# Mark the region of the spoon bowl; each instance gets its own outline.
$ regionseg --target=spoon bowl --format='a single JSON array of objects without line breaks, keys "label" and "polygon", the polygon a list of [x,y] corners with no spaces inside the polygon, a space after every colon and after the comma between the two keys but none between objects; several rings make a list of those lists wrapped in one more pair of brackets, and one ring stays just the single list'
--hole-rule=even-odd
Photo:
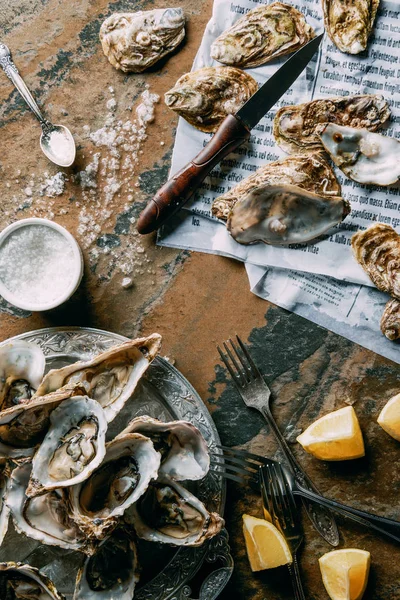
[{"label": "spoon bowl", "polygon": [[50,161],[61,167],[68,167],[72,165],[75,159],[76,153],[76,146],[72,135],[68,128],[62,125],[52,125],[48,128],[43,126],[43,129],[40,140],[40,145],[43,152]]}]

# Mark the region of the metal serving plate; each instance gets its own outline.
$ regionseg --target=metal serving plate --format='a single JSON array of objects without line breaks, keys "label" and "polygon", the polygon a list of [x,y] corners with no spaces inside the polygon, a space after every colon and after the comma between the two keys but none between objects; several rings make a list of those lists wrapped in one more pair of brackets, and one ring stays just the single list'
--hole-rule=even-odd
[{"label": "metal serving plate", "polygon": [[[197,595],[200,600],[215,600],[229,579],[233,568],[233,562],[230,553],[226,530],[198,548],[177,548],[141,541],[138,545],[139,561],[142,567],[141,579],[135,591],[135,600],[190,600],[192,593],[189,581],[200,571],[200,583]],[[176,368],[163,358],[157,357],[150,366],[135,392],[122,411],[109,426],[108,439],[112,439],[135,416],[147,414],[165,421],[180,419],[187,420],[199,428],[212,452],[217,452],[216,445],[221,444],[218,433],[207,409],[195,390]],[[22,334],[12,339],[24,339],[40,346],[46,357],[47,368],[58,368],[80,360],[87,360],[93,356],[125,341],[126,337],[96,329],[71,327],[67,328],[49,328]],[[53,580],[58,590],[66,596],[67,600],[72,600],[76,572],[85,559],[83,554],[43,545],[36,541],[16,533],[10,518],[9,530],[0,549],[0,561],[22,561],[39,568]],[[201,482],[191,482],[190,488],[210,510],[223,513],[225,497],[225,483],[219,476],[210,472]],[[202,579],[200,570],[205,562],[211,563],[206,574]]]}]

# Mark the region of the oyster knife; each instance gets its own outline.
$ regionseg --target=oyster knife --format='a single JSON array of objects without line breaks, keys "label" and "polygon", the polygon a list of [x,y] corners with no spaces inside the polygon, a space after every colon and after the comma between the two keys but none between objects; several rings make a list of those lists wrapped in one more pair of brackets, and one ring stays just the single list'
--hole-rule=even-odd
[{"label": "oyster knife", "polygon": [[322,34],[313,39],[300,49],[283,64],[257,91],[239,110],[235,115],[228,115],[210,141],[198,155],[163,185],[142,212],[138,220],[137,229],[139,233],[144,234],[157,230],[162,224],[185,204],[212,169],[227,155],[249,139],[251,130],[275,104],[299,76],[308,64],[319,47],[324,35]]}]

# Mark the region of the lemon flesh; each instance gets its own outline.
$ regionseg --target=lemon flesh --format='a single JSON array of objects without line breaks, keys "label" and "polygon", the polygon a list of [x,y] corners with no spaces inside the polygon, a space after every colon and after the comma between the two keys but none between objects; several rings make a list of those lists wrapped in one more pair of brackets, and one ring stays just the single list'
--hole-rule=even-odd
[{"label": "lemon flesh", "polygon": [[380,426],[391,436],[396,440],[400,441],[400,393],[389,400],[385,406],[382,410],[379,416],[377,421]]},{"label": "lemon flesh", "polygon": [[292,562],[292,555],[285,539],[279,530],[272,524],[268,521],[245,514],[243,516],[243,529],[247,553],[249,560],[252,572],[278,567]]},{"label": "lemon flesh", "polygon": [[370,553],[366,551],[358,549],[345,549],[328,552],[319,559],[319,563],[323,581],[326,590],[331,600],[361,600],[365,591],[367,585],[370,566]]},{"label": "lemon flesh", "polygon": [[306,451],[321,460],[331,461],[348,460],[359,458],[365,455],[364,443],[362,434],[356,414],[352,406],[348,406],[332,412],[322,417],[310,425],[297,439]]}]

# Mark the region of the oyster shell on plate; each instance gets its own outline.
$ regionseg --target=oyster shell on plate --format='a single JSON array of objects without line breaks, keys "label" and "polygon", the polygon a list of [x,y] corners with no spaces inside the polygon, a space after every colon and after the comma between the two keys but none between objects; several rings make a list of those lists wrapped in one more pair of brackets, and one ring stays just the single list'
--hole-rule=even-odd
[{"label": "oyster shell on plate", "polygon": [[201,501],[180,484],[166,476],[162,476],[157,481],[151,482],[145,494],[131,507],[126,515],[126,521],[134,527],[138,537],[149,541],[166,543],[177,546],[199,546],[207,539],[219,533],[224,524],[224,520],[216,513],[209,513]]},{"label": "oyster shell on plate", "polygon": [[185,36],[185,18],[182,8],[163,8],[146,11],[141,11],[130,13],[115,13],[108,17],[102,24],[99,35],[103,50],[110,63],[116,68],[125,72],[142,72],[156,63],[162,58],[173,51],[181,42]]},{"label": "oyster shell on plate", "polygon": [[225,117],[229,114],[235,114],[239,109],[258,89],[258,84],[248,73],[233,67],[205,67],[185,74],[179,78],[174,87],[165,93],[165,102],[167,106],[176,112],[188,122],[202,132],[215,132]]},{"label": "oyster shell on plate", "polygon": [[350,210],[347,202],[341,198],[335,197],[323,197],[295,186],[286,185],[276,186],[264,185],[252,190],[234,205],[227,223],[227,229],[236,241],[244,245],[260,242],[273,245],[283,245],[303,243],[310,241],[325,233],[335,225],[339,223],[349,214]]},{"label": "oyster shell on plate", "polygon": [[279,109],[275,116],[273,133],[277,144],[287,153],[296,153],[322,151],[324,148],[318,134],[319,134],[327,123],[332,123],[359,128],[365,128],[373,132],[381,127],[390,117],[390,109],[386,100],[380,95],[360,95],[355,96],[320,99],[298,105],[285,106]]},{"label": "oyster shell on plate", "polygon": [[87,397],[80,396],[71,398],[62,402],[50,415],[50,426],[45,437],[33,458],[31,478],[26,494],[30,497],[55,489],[74,485],[88,478],[91,473],[99,466],[105,455],[105,438],[108,425],[104,411],[98,402]]},{"label": "oyster shell on plate", "polygon": [[382,332],[388,339],[392,341],[400,339],[400,300],[393,298],[387,303],[380,322],[380,327]]},{"label": "oyster shell on plate", "polygon": [[0,547],[2,543],[8,528],[9,516],[9,507],[6,505],[11,471],[8,461],[5,458],[0,458]]},{"label": "oyster shell on plate", "polygon": [[53,582],[46,576],[37,569],[26,564],[10,562],[0,563],[0,598],[3,600],[65,600],[64,596],[58,592]]},{"label": "oyster shell on plate", "polygon": [[159,475],[168,475],[175,480],[195,480],[202,479],[209,471],[210,459],[207,445],[200,431],[188,421],[182,421],[162,422],[149,416],[141,416],[133,419],[121,433],[120,436],[130,433],[139,433],[151,439],[155,448],[161,455],[161,465],[159,469]]},{"label": "oyster shell on plate", "polygon": [[144,436],[136,433],[132,433],[115,439],[106,445],[106,454],[100,466],[84,481],[67,489],[71,516],[84,533],[90,538],[95,537],[102,539],[116,527],[118,519],[131,504],[137,501],[146,490],[151,480],[157,478],[161,457],[160,453],[155,451],[152,441]]},{"label": "oyster shell on plate", "polygon": [[372,31],[380,0],[339,0],[322,0],[325,28],[332,42],[343,52],[351,54],[358,54],[367,48],[368,39]]},{"label": "oyster shell on plate", "polygon": [[0,412],[18,404],[22,400],[29,400],[39,386],[44,374],[45,368],[45,356],[39,347],[35,344],[21,340],[17,340],[0,345]]},{"label": "oyster shell on plate", "polygon": [[104,410],[108,422],[112,421],[133,393],[139,380],[160,349],[161,343],[161,336],[157,333],[144,338],[140,338],[126,342],[107,351],[86,362],[78,362],[56,370],[52,370],[46,375],[37,391],[36,396],[43,396],[67,384],[80,385],[84,387],[88,396],[100,403]]},{"label": "oyster shell on plate", "polygon": [[133,539],[125,529],[116,529],[113,534],[99,545],[95,554],[87,559],[78,573],[75,587],[74,600],[128,600],[132,600],[136,584],[139,580],[138,571],[138,564],[136,547]]},{"label": "oyster shell on plate", "polygon": [[389,225],[378,223],[371,226],[364,231],[360,231],[352,236],[351,242],[354,254],[356,259],[378,289],[391,295],[400,301],[400,235]]},{"label": "oyster shell on plate", "polygon": [[237,66],[245,68],[258,67],[280,56],[288,54],[297,50],[312,39],[315,35],[313,29],[306,21],[303,15],[293,6],[279,2],[274,2],[267,5],[258,7],[251,10],[231,27],[220,35],[211,46],[211,57],[216,60],[226,65]]},{"label": "oyster shell on plate", "polygon": [[396,183],[400,178],[400,142],[394,138],[387,137],[377,133],[373,133],[367,130],[341,126],[334,124],[327,124],[320,134],[321,141],[334,163],[351,179],[359,183],[386,186]]}]

